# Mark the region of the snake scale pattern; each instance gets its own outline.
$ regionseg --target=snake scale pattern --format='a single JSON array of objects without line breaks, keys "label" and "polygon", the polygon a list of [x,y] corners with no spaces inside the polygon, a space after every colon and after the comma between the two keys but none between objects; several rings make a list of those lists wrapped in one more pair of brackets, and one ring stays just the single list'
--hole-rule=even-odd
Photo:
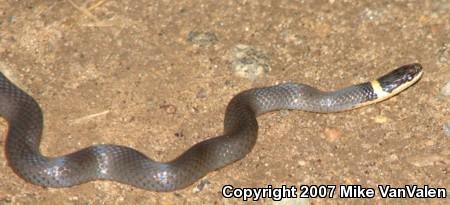
[{"label": "snake scale pattern", "polygon": [[183,188],[193,183],[212,171],[219,169],[245,157],[252,149],[256,142],[258,130],[257,116],[269,112],[284,109],[291,109],[315,112],[337,112],[351,109],[383,100],[394,95],[410,86],[419,79],[422,74],[422,66],[418,64],[408,64],[400,67],[376,80],[351,86],[331,92],[325,92],[304,84],[286,83],[268,87],[256,88],[244,91],[236,95],[229,103],[225,113],[223,134],[195,144],[175,159],[167,162],[154,161],[137,150],[124,146],[108,144],[94,145],[63,156],[53,157],[42,156],[39,147],[43,131],[43,114],[37,102],[29,95],[15,85],[0,73],[0,115],[8,121],[8,127],[6,143],[6,154],[9,165],[20,177],[34,184],[46,187],[66,187],[84,183],[94,180],[111,180],[154,191],[170,191]]}]

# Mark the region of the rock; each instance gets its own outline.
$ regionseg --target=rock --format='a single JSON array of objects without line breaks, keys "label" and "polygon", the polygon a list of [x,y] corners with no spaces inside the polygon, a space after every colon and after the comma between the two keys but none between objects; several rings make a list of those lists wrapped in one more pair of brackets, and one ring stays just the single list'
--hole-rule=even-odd
[{"label": "rock", "polygon": [[450,98],[450,80],[441,90],[441,94],[443,97]]},{"label": "rock", "polygon": [[270,71],[270,60],[266,53],[261,50],[251,46],[242,44],[239,44],[232,48],[228,55],[229,60],[231,63],[231,67],[234,74],[240,77],[246,78],[254,80],[263,76]]},{"label": "rock", "polygon": [[448,122],[444,124],[443,127],[444,132],[446,135],[446,136],[450,137],[450,122]]},{"label": "rock", "polygon": [[203,32],[191,31],[188,35],[187,41],[200,46],[209,46],[215,44],[218,40],[217,36],[212,32]]}]

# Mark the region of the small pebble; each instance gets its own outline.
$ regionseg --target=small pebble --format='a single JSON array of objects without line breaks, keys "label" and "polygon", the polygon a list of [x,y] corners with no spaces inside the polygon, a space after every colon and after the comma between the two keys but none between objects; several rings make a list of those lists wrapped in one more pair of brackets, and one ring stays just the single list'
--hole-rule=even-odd
[{"label": "small pebble", "polygon": [[187,41],[200,46],[209,46],[216,43],[218,40],[217,36],[212,32],[203,32],[191,31],[188,35]]},{"label": "small pebble", "polygon": [[8,20],[9,20],[9,23],[15,23],[16,21],[16,16],[10,16]]},{"label": "small pebble", "polygon": [[388,161],[393,162],[393,161],[397,161],[399,159],[397,155],[395,154],[391,154],[388,159]]},{"label": "small pebble", "polygon": [[297,163],[299,164],[297,165],[304,166],[306,165],[306,162],[303,160],[299,160]]},{"label": "small pebble", "polygon": [[75,201],[79,200],[79,197],[75,196],[71,196],[73,197],[69,197],[68,200],[71,201]]},{"label": "small pebble", "polygon": [[447,45],[445,43],[438,51],[438,62],[443,64],[447,64],[448,63],[448,59],[450,55],[449,49]]},{"label": "small pebble", "polygon": [[170,104],[166,104],[164,105],[160,105],[160,108],[165,110],[168,114],[172,114],[176,113],[177,109],[176,106]]},{"label": "small pebble", "polygon": [[327,140],[331,142],[334,142],[340,139],[342,135],[342,133],[339,129],[333,128],[326,128],[324,132]]},{"label": "small pebble", "polygon": [[194,193],[196,193],[200,192],[210,184],[212,184],[206,179],[202,179],[198,184],[193,190]]},{"label": "small pebble", "polygon": [[173,135],[178,138],[183,138],[184,136],[184,135],[183,131],[178,131],[180,132],[177,132]]},{"label": "small pebble", "polygon": [[389,118],[385,116],[381,115],[379,115],[375,117],[374,120],[376,123],[380,124],[384,124],[388,122],[389,120]]},{"label": "small pebble", "polygon": [[270,71],[270,60],[266,53],[263,51],[251,46],[242,44],[239,44],[232,48],[228,55],[229,61],[231,62],[231,66],[234,73],[237,76],[254,80],[263,76]]},{"label": "small pebble", "polygon": [[450,82],[446,82],[448,83],[443,87],[441,91],[441,95],[447,98],[450,98]]},{"label": "small pebble", "polygon": [[443,127],[444,132],[448,138],[449,136],[450,138],[450,122],[448,122],[444,124]]},{"label": "small pebble", "polygon": [[200,89],[197,93],[196,96],[198,98],[206,98],[208,95],[207,91],[205,90],[207,89],[201,88]]}]

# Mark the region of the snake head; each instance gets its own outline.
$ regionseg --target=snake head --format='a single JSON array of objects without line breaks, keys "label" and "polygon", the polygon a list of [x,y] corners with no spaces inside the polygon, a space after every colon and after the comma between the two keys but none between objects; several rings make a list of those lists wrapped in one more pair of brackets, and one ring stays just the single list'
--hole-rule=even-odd
[{"label": "snake head", "polygon": [[394,92],[396,93],[408,87],[413,84],[418,80],[419,80],[423,73],[421,64],[416,63],[412,64],[404,65],[379,78],[377,80],[379,83],[384,92],[392,93]]}]

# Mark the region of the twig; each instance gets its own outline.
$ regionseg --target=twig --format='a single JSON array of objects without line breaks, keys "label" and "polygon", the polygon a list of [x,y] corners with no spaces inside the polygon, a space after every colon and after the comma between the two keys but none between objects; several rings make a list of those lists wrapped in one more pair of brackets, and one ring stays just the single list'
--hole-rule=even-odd
[{"label": "twig", "polygon": [[105,110],[105,111],[93,114],[88,115],[74,120],[71,122],[75,124],[80,123],[84,121],[86,121],[96,117],[108,114],[111,111],[109,110]]}]

